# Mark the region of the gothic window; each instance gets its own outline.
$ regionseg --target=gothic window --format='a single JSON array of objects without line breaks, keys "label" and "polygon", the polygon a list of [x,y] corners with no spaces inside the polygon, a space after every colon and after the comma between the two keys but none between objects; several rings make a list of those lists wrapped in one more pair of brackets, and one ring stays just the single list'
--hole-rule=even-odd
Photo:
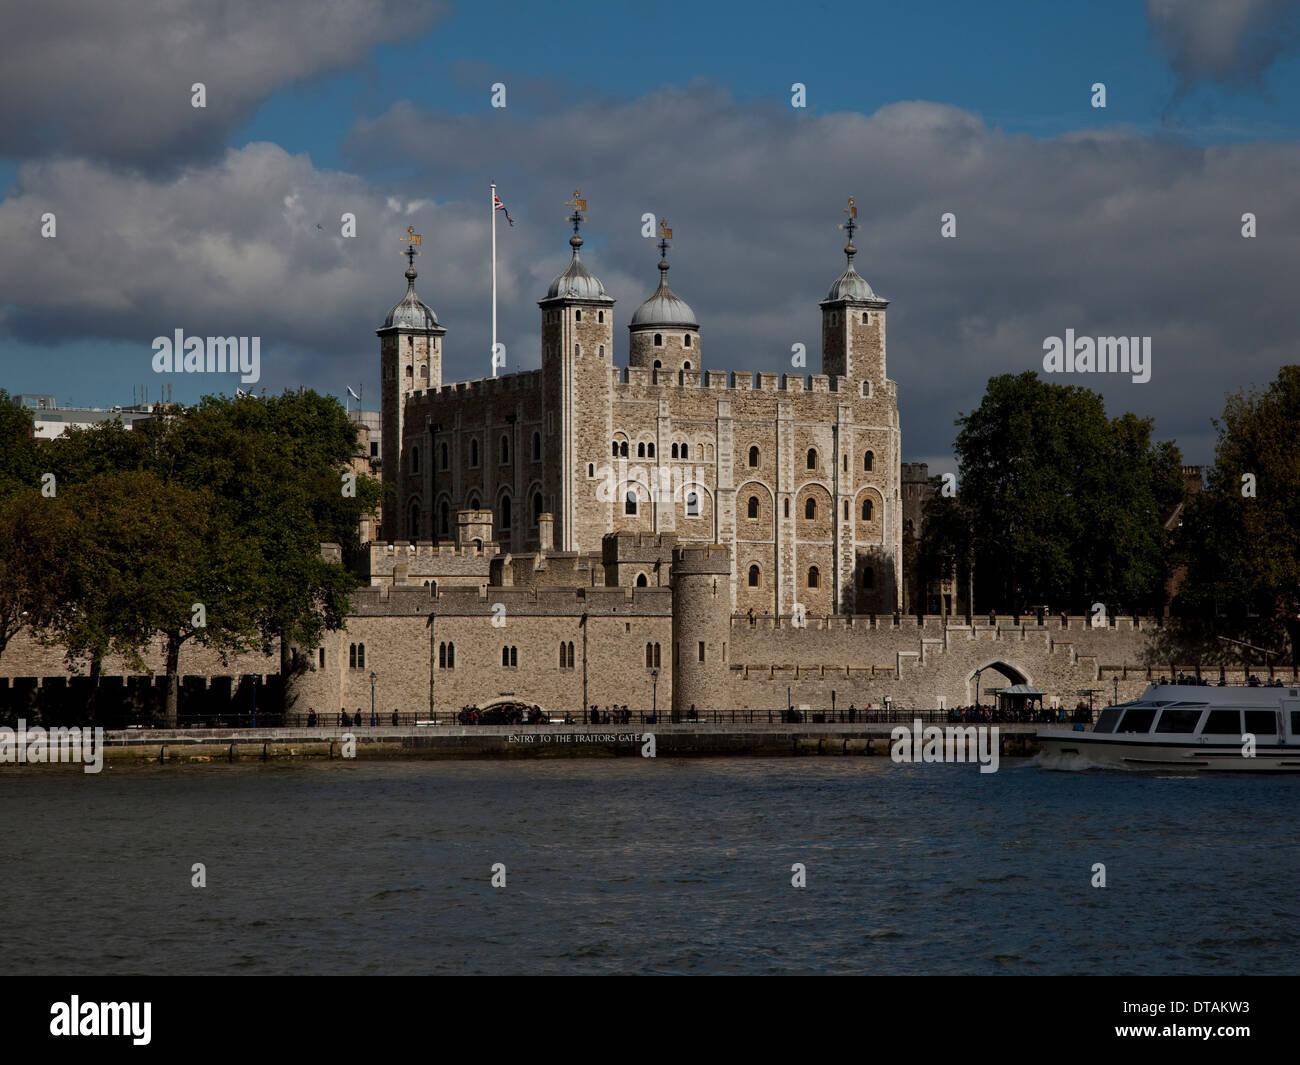
[{"label": "gothic window", "polygon": [[533,527],[537,527],[543,507],[542,496],[540,492],[534,492],[532,499],[532,516],[531,523]]},{"label": "gothic window", "polygon": [[566,668],[568,664],[568,653],[566,643],[561,641],[559,645],[559,667],[562,669]]},{"label": "gothic window", "polygon": [[[684,337],[684,347],[689,348],[692,346],[692,338],[690,334],[686,334]],[[685,368],[689,369],[689,365]]]},{"label": "gothic window", "polygon": [[575,647],[573,642],[569,641],[567,645],[568,668],[574,668],[575,662]]},{"label": "gothic window", "polygon": [[477,439],[473,438],[470,441],[470,467],[476,467],[479,465],[479,452]]},{"label": "gothic window", "polygon": [[636,492],[630,489],[626,494],[625,501],[625,515],[635,516],[638,512],[638,504]]},{"label": "gothic window", "polygon": [[534,432],[532,440],[532,455],[533,461],[540,461],[542,457],[541,446],[541,438],[540,433]]},{"label": "gothic window", "polygon": [[873,505],[871,499],[865,499],[862,504],[861,513],[863,521],[871,521],[873,517]]},{"label": "gothic window", "polygon": [[686,515],[689,517],[700,517],[700,512],[699,497],[697,492],[691,491],[686,496]]},{"label": "gothic window", "polygon": [[447,647],[447,668],[451,669],[455,668],[455,653],[454,642],[448,642]]},{"label": "gothic window", "polygon": [[874,570],[868,566],[863,572],[862,585],[864,589],[869,589],[874,588]]},{"label": "gothic window", "polygon": [[413,474],[419,474],[419,447],[413,447],[411,453],[410,472]]},{"label": "gothic window", "polygon": [[509,463],[510,459],[510,444],[508,436],[503,435],[500,439],[500,463],[504,465]]},{"label": "gothic window", "polygon": [[806,462],[808,469],[813,470],[817,469],[817,453],[816,449],[809,449],[807,453]]},{"label": "gothic window", "polygon": [[662,334],[656,333],[654,335],[653,342],[654,346],[663,346],[663,341]]},{"label": "gothic window", "polygon": [[757,496],[752,496],[748,498],[747,511],[747,516],[751,519],[757,519],[759,515],[760,504]]},{"label": "gothic window", "polygon": [[353,669],[357,668],[356,662],[357,658],[357,651],[356,644],[352,643],[349,647],[349,668]]},{"label": "gothic window", "polygon": [[357,651],[357,663],[356,668],[363,670],[365,669],[365,647],[364,643],[359,643],[356,645]]},{"label": "gothic window", "polygon": [[748,572],[748,585],[755,588],[760,586],[760,568],[756,565],[750,565]]},{"label": "gothic window", "polygon": [[468,505],[468,509],[473,510],[478,510],[480,506],[480,501],[476,495],[472,495],[469,500]]},{"label": "gothic window", "polygon": [[439,536],[449,536],[449,504],[444,500],[440,505],[439,510]]},{"label": "gothic window", "polygon": [[507,494],[502,497],[500,503],[500,525],[502,530],[508,530],[511,528],[512,510],[512,504],[511,497]]},{"label": "gothic window", "polygon": [[820,576],[818,567],[814,566],[809,568],[808,572],[807,585],[810,589],[819,587]]},{"label": "gothic window", "polygon": [[447,470],[449,466],[449,451],[447,443],[442,443],[440,446],[440,469]]},{"label": "gothic window", "polygon": [[805,503],[805,518],[811,520],[816,518],[816,501],[810,497]]},{"label": "gothic window", "polygon": [[653,644],[648,642],[645,648],[645,664],[647,669],[653,668]]},{"label": "gothic window", "polygon": [[759,448],[756,446],[750,446],[748,453],[748,463],[749,467],[754,468],[758,467],[759,463]]},{"label": "gothic window", "polygon": [[636,581],[636,587],[642,588],[649,586],[645,574],[638,574]]},{"label": "gothic window", "polygon": [[871,472],[873,468],[874,457],[873,452],[868,450],[864,454],[864,471]]}]

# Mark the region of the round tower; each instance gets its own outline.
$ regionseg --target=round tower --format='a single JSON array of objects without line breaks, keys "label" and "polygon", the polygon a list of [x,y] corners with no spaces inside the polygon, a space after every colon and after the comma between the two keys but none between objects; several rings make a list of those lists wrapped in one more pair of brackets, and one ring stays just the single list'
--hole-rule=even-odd
[{"label": "round tower", "polygon": [[672,702],[674,713],[686,712],[693,706],[699,711],[727,708],[731,701],[727,655],[730,636],[730,595],[731,551],[725,544],[675,548],[672,556],[673,630],[673,681]]},{"label": "round tower", "polygon": [[682,370],[699,372],[701,368],[699,326],[691,307],[671,291],[667,279],[669,265],[666,256],[672,231],[661,222],[660,261],[658,265],[660,276],[659,288],[635,312],[630,321],[629,366],[673,373]]}]

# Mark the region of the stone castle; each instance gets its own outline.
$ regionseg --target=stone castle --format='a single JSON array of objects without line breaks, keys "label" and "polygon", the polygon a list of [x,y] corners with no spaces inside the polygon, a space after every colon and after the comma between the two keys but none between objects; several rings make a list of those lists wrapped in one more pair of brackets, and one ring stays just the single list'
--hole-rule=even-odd
[{"label": "stone castle", "polygon": [[[929,487],[925,465],[902,463],[896,384],[886,376],[886,318],[888,305],[856,271],[851,200],[845,266],[822,301],[821,375],[709,370],[696,314],[669,286],[668,230],[660,241],[659,286],[629,317],[627,366],[616,365],[614,300],[581,258],[584,201],[574,193],[570,262],[540,301],[542,369],[450,385],[442,382],[444,326],[415,292],[415,234],[411,231],[406,293],[378,329],[382,385],[380,418],[357,416],[362,439],[359,469],[376,457],[389,491],[381,517],[363,521],[363,582],[343,629],[327,634],[289,690],[293,711],[370,707],[445,714],[465,706],[522,701],[558,713],[624,703],[635,711],[893,705],[928,709],[990,700],[990,684],[1031,684],[1068,708],[1089,688],[1133,696],[1152,674],[1155,620],[1115,618],[1099,629],[1078,618],[958,618],[960,591],[945,581],[921,588],[902,571],[903,543],[916,537]],[[277,653],[219,656],[188,645],[182,653],[183,690],[199,702],[246,701],[250,675],[274,686]],[[70,683],[58,652],[22,635],[0,663],[0,707],[34,705],[36,689]],[[122,662],[109,661],[104,674],[134,684]],[[326,555],[342,561],[341,548],[325,544]]]}]

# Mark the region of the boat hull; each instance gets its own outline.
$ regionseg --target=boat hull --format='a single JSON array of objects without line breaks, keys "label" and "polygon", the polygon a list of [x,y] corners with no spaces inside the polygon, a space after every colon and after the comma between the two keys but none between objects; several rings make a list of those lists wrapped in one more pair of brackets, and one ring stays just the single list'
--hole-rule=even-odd
[{"label": "boat hull", "polygon": [[1180,740],[1155,740],[1152,736],[1099,734],[1061,729],[1043,729],[1036,734],[1042,749],[1040,764],[1045,768],[1077,769],[1090,767],[1147,770],[1178,770],[1202,772],[1247,772],[1300,773],[1300,744],[1257,743],[1253,757],[1244,756],[1242,742],[1225,743],[1215,738]]}]

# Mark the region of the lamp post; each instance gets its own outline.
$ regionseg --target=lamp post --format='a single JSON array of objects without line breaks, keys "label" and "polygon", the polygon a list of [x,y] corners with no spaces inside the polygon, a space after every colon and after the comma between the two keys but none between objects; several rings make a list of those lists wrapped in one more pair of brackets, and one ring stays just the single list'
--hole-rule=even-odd
[{"label": "lamp post", "polygon": [[376,673],[372,670],[369,676],[371,684],[371,716],[370,723],[373,728],[376,724],[375,695],[375,691]]},{"label": "lamp post", "polygon": [[657,719],[657,678],[659,674],[659,669],[652,669],[651,675],[652,677],[652,716]]},{"label": "lamp post", "polygon": [[1114,687],[1114,704],[1118,704],[1118,680],[1119,680],[1118,676],[1113,677]]},{"label": "lamp post", "polygon": [[257,728],[257,719],[256,696],[258,675],[252,675],[252,702],[251,727]]}]

